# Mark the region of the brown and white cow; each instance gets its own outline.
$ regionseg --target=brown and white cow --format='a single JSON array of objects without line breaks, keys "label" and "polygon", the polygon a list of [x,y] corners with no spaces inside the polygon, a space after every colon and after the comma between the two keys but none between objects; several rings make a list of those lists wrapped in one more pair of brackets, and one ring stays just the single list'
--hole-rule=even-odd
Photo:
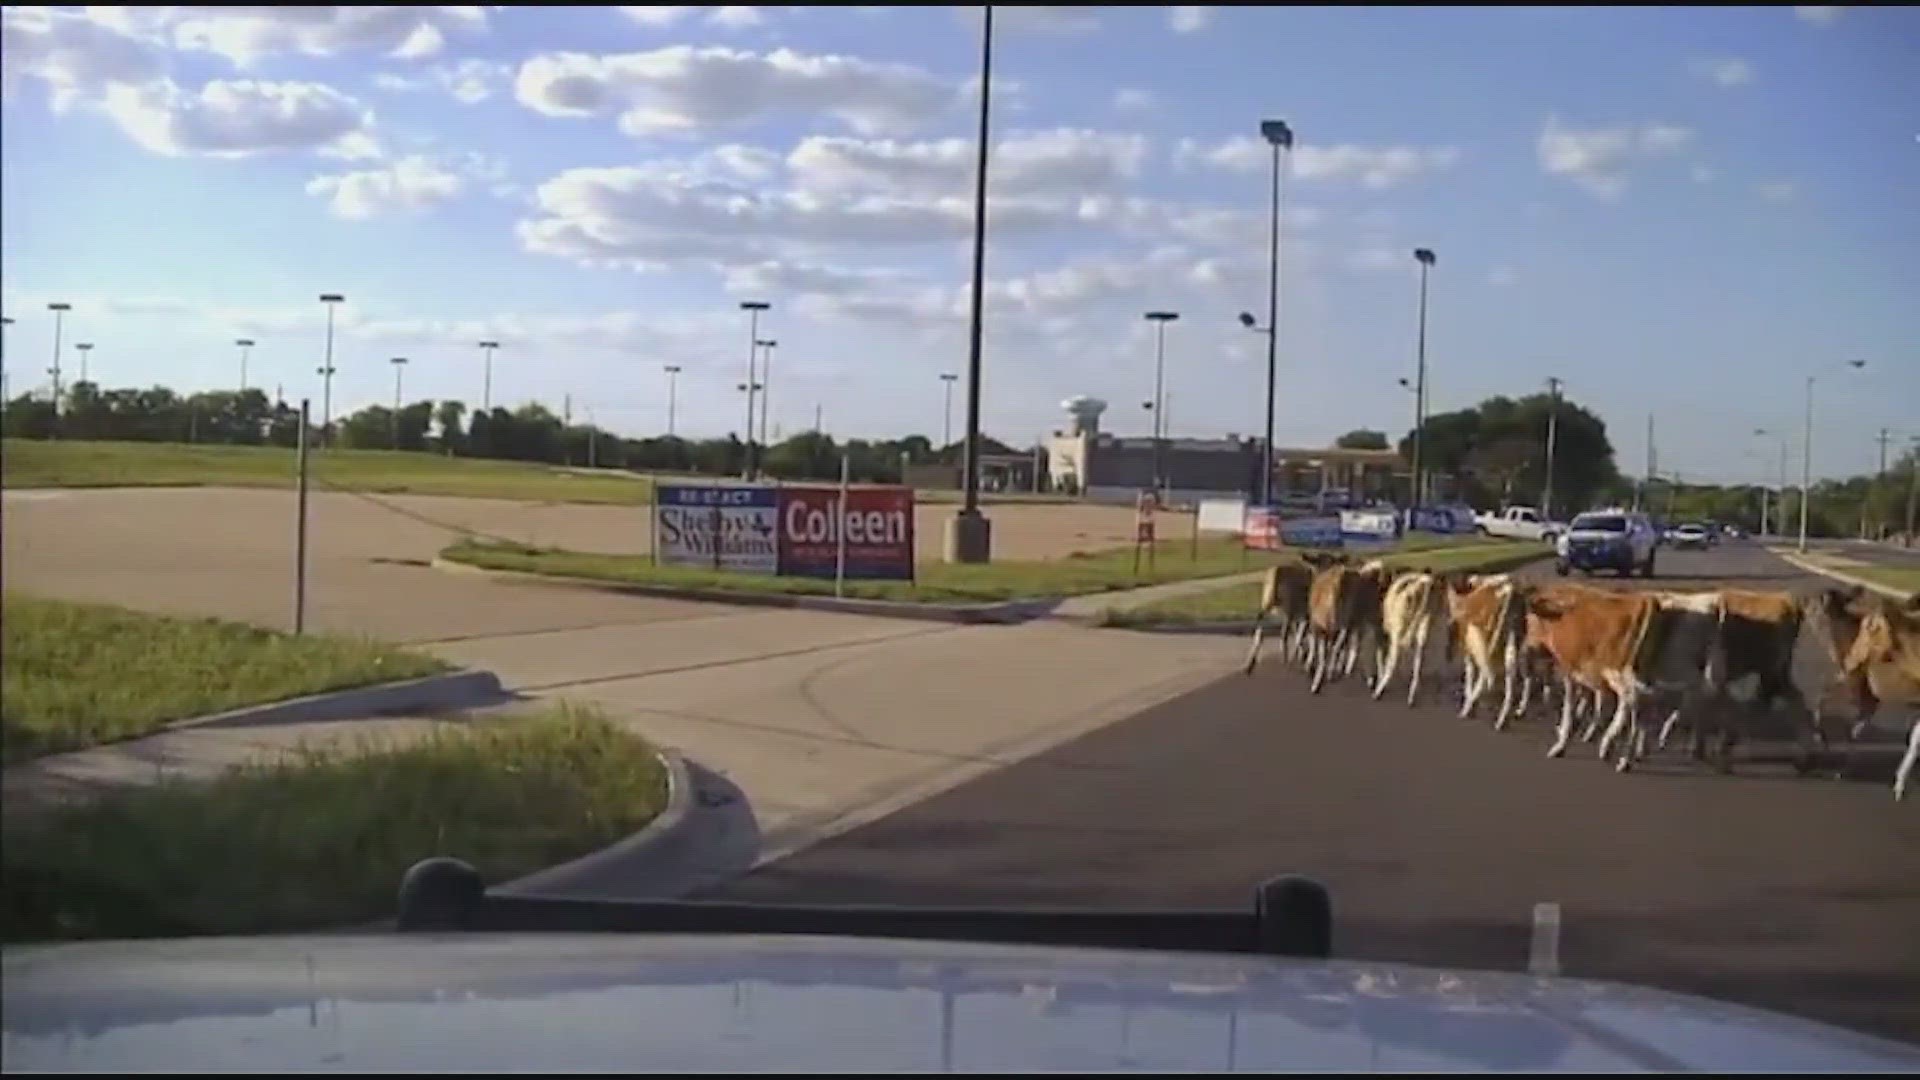
[{"label": "brown and white cow", "polygon": [[[1773,591],[1719,590],[1726,614],[1722,632],[1726,663],[1724,682],[1729,687],[1752,676],[1756,681],[1752,710],[1764,715],[1784,700],[1804,751],[1824,744],[1824,736],[1794,679],[1792,665],[1803,621],[1804,604],[1790,593]],[[1715,723],[1712,730],[1695,724],[1692,740],[1694,757],[1703,760],[1706,740],[1712,735],[1719,738],[1718,759],[1722,768],[1729,767],[1738,732],[1732,724]],[[1662,726],[1657,744],[1664,748],[1680,716],[1676,709]],[[1709,719],[1721,719],[1721,710],[1712,710]]]},{"label": "brown and white cow", "polygon": [[1857,739],[1878,711],[1882,701],[1912,698],[1920,691],[1920,685],[1903,678],[1898,670],[1886,664],[1864,663],[1849,669],[1845,663],[1867,616],[1891,608],[1920,611],[1920,600],[1911,597],[1902,605],[1856,586],[1849,589],[1827,588],[1807,603],[1821,633],[1818,635],[1839,675],[1816,703],[1816,713],[1836,689],[1845,693],[1854,709],[1848,737]]},{"label": "brown and white cow", "polygon": [[1372,560],[1357,569],[1344,562],[1324,568],[1314,578],[1309,597],[1311,631],[1310,640],[1311,692],[1318,693],[1337,664],[1343,676],[1351,676],[1364,645],[1380,641],[1381,597],[1395,573],[1381,560]]},{"label": "brown and white cow", "polygon": [[1504,693],[1494,723],[1496,730],[1504,728],[1512,711],[1527,599],[1533,590],[1505,575],[1449,576],[1444,589],[1451,623],[1448,645],[1449,654],[1457,645],[1463,660],[1462,704],[1458,716],[1467,719],[1498,675],[1504,675]]},{"label": "brown and white cow", "polygon": [[1311,628],[1309,598],[1315,574],[1315,567],[1306,563],[1284,562],[1269,568],[1263,579],[1259,612],[1256,616],[1252,644],[1244,668],[1248,676],[1253,673],[1258,662],[1268,617],[1277,614],[1283,657],[1294,662],[1303,662]]},{"label": "brown and white cow", "polygon": [[1372,690],[1375,700],[1381,698],[1397,671],[1402,652],[1410,652],[1410,672],[1407,704],[1412,707],[1417,700],[1431,628],[1446,619],[1448,612],[1447,588],[1444,579],[1425,569],[1396,576],[1387,587],[1382,600],[1382,626],[1387,646]]},{"label": "brown and white cow", "polygon": [[1624,772],[1646,754],[1650,733],[1641,711],[1650,701],[1677,695],[1682,710],[1719,696],[1725,664],[1722,632],[1726,606],[1716,594],[1676,595],[1591,591],[1561,592],[1557,595],[1535,595],[1527,610],[1539,620],[1536,631],[1543,646],[1551,653],[1565,683],[1561,717],[1549,757],[1562,756],[1573,733],[1573,682],[1605,686],[1618,698],[1615,712],[1597,750],[1604,760],[1616,738],[1623,740],[1616,768]]},{"label": "brown and white cow", "polygon": [[[1920,605],[1899,606],[1888,604],[1864,617],[1841,667],[1840,679],[1864,673],[1876,667],[1891,667],[1912,684],[1920,684]],[[1920,757],[1920,709],[1916,709],[1905,752],[1895,772],[1894,793],[1896,801],[1903,800],[1907,784]]]}]

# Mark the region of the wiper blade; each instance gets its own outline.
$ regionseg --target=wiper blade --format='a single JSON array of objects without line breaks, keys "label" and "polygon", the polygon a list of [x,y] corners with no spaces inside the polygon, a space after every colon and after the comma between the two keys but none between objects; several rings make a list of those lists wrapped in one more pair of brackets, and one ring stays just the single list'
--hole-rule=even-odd
[{"label": "wiper blade", "polygon": [[949,908],[888,905],[802,905],[707,901],[633,901],[492,894],[472,865],[443,857],[425,860],[409,869],[401,883],[396,928],[403,932],[571,932],[795,934],[1261,954],[1325,959],[1331,956],[1331,901],[1325,886],[1301,876],[1278,876],[1256,887],[1251,910],[1110,910],[1022,908]]}]

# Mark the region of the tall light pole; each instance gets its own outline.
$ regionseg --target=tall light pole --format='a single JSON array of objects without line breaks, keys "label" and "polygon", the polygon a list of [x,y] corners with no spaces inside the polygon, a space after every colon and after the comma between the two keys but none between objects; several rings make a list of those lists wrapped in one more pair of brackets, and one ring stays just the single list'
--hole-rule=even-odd
[{"label": "tall light pole", "polygon": [[[1779,451],[1778,464],[1778,477],[1779,491],[1774,500],[1774,511],[1772,517],[1772,522],[1777,532],[1785,528],[1785,509],[1784,500],[1787,483],[1787,467],[1788,445],[1786,435],[1763,428],[1756,428],[1753,433],[1757,437],[1776,439]],[[1767,519],[1766,502],[1763,497],[1762,510],[1762,535],[1767,534]]]},{"label": "tall light pole", "polygon": [[1274,455],[1274,437],[1277,382],[1277,329],[1280,265],[1280,234],[1283,210],[1283,150],[1290,153],[1294,140],[1293,132],[1284,120],[1262,120],[1260,127],[1261,135],[1273,149],[1269,259],[1269,300],[1267,322],[1267,380],[1263,456],[1259,489],[1261,505],[1270,505]]},{"label": "tall light pole", "polygon": [[76,343],[75,347],[79,354],[80,369],[79,382],[89,382],[89,361],[90,353],[94,346],[91,342]]},{"label": "tall light pole", "polygon": [[750,481],[753,477],[755,466],[753,441],[755,418],[754,397],[758,388],[755,366],[760,341],[757,331],[757,323],[760,312],[769,310],[771,304],[761,301],[741,301],[738,307],[750,313],[749,358],[746,381],[740,384],[746,395],[746,416],[743,476]]},{"label": "tall light pole", "polygon": [[403,372],[408,359],[404,357],[394,357],[390,359],[394,372],[394,401],[391,418],[390,449],[399,450],[399,421],[402,404],[402,386]]},{"label": "tall light pole", "polygon": [[770,374],[773,351],[778,345],[777,340],[769,339],[757,340],[757,345],[763,350],[761,362],[759,440],[761,446],[770,446],[768,419],[770,399]]},{"label": "tall light pole", "polygon": [[1412,462],[1413,506],[1420,507],[1424,493],[1423,456],[1424,420],[1426,413],[1426,331],[1429,271],[1436,261],[1435,253],[1429,248],[1415,248],[1413,255],[1420,267],[1420,278],[1415,393],[1415,419]]},{"label": "tall light pole", "polygon": [[679,365],[668,364],[662,367],[668,379],[668,390],[669,394],[667,418],[667,435],[670,439],[675,437],[675,422],[677,391],[677,377],[683,368]]},{"label": "tall light pole", "polygon": [[4,407],[5,403],[9,401],[7,385],[7,376],[4,359],[6,330],[14,324],[15,320],[9,316],[0,316],[0,408]]},{"label": "tall light pole", "polygon": [[943,451],[952,445],[951,433],[953,390],[958,377],[957,373],[940,373],[939,377],[944,385],[943,437],[941,447]]},{"label": "tall light pole", "polygon": [[490,413],[491,407],[491,374],[494,354],[499,347],[499,342],[492,340],[482,340],[477,343],[477,347],[483,351],[483,393],[481,411]]},{"label": "tall light pole", "polygon": [[47,308],[55,314],[52,363],[49,372],[52,382],[52,400],[55,419],[59,417],[61,405],[61,350],[64,314],[71,310],[71,304],[64,302],[50,302]]},{"label": "tall light pole", "polygon": [[248,384],[248,368],[251,348],[256,344],[255,340],[244,338],[234,340],[236,347],[240,350],[239,363],[239,392],[244,394]]},{"label": "tall light pole", "polygon": [[1909,471],[1909,486],[1906,507],[1903,546],[1911,548],[1915,545],[1916,510],[1920,508],[1920,435],[1910,436]]},{"label": "tall light pole", "polygon": [[[1813,391],[1817,375],[1809,374],[1805,381],[1805,416],[1803,433],[1802,462],[1803,466],[1797,550],[1803,553],[1807,550],[1811,473],[1811,441],[1813,418]],[[1850,368],[1857,370],[1864,368],[1865,362],[1861,360],[1847,361]]]},{"label": "tall light pole", "polygon": [[1555,461],[1557,442],[1557,415],[1562,380],[1556,377],[1548,377],[1547,382],[1550,395],[1546,451],[1546,472],[1541,511],[1542,520],[1553,522],[1553,494],[1555,474]]},{"label": "tall light pole", "polygon": [[327,314],[324,358],[323,365],[316,371],[323,377],[323,420],[321,430],[323,448],[332,448],[331,414],[330,407],[331,381],[336,369],[333,363],[334,307],[345,300],[343,294],[327,293],[319,295],[319,300],[325,306]]},{"label": "tall light pole", "polygon": [[1154,487],[1157,495],[1163,495],[1166,488],[1166,479],[1164,473],[1164,357],[1165,329],[1168,323],[1178,319],[1178,313],[1170,311],[1149,311],[1144,314],[1145,319],[1155,324],[1156,332],[1156,352],[1153,406],[1153,463]]},{"label": "tall light pole", "polygon": [[948,562],[987,563],[991,556],[991,524],[979,506],[979,446],[985,243],[989,152],[993,7],[987,4],[983,9],[980,97],[974,213],[973,255],[965,441],[963,456],[963,507],[948,524],[944,553]]}]

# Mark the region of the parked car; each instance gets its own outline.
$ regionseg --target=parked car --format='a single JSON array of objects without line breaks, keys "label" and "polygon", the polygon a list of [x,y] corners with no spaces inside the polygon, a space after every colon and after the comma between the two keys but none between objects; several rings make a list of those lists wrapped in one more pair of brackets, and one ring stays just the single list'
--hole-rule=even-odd
[{"label": "parked car", "polygon": [[1599,569],[1612,569],[1624,577],[1637,569],[1645,577],[1652,577],[1655,569],[1656,530],[1644,514],[1623,509],[1609,509],[1584,513],[1575,517],[1556,544],[1556,573],[1564,577],[1574,568],[1589,574]]},{"label": "parked car", "polygon": [[1564,526],[1546,519],[1537,509],[1527,506],[1509,506],[1499,512],[1476,515],[1475,523],[1479,532],[1491,536],[1552,542],[1566,530]]},{"label": "parked car", "polygon": [[1712,545],[1712,532],[1701,523],[1687,523],[1675,528],[1669,540],[1676,549],[1704,549]]}]

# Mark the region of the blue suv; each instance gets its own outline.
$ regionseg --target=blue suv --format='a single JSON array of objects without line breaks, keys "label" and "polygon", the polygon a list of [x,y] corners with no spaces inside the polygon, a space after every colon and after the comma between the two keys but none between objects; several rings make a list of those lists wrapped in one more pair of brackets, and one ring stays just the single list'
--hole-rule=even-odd
[{"label": "blue suv", "polygon": [[1576,516],[1556,545],[1556,573],[1565,577],[1573,568],[1589,574],[1600,569],[1611,569],[1625,577],[1637,569],[1643,577],[1653,577],[1657,532],[1644,514],[1618,509],[1587,512]]}]

